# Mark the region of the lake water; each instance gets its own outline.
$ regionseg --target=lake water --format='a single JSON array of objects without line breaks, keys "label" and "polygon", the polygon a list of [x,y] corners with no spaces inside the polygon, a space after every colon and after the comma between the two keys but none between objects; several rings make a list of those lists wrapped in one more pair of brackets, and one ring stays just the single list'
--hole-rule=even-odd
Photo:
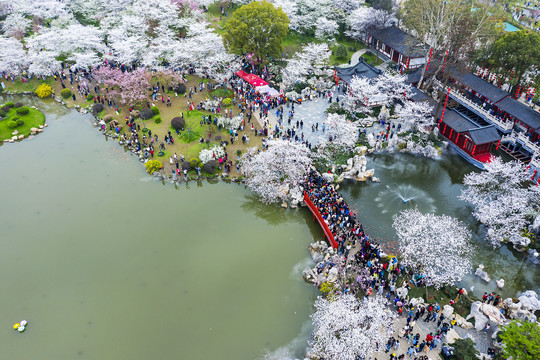
[{"label": "lake water", "polygon": [[[176,185],[155,180],[147,175],[136,158],[111,141],[107,141],[91,125],[92,118],[50,103],[23,97],[10,97],[9,100],[35,104],[46,113],[48,126],[44,133],[33,139],[0,147],[1,228],[0,359],[62,359],[259,359],[267,353],[279,358],[288,352],[302,357],[310,331],[309,317],[317,290],[302,281],[301,271],[310,261],[306,245],[323,236],[305,209],[291,210],[262,205],[241,185],[205,182]],[[27,331],[20,335],[11,326],[23,319],[30,321]]]},{"label": "lake water", "polygon": [[[375,176],[381,179],[381,183],[359,183],[347,182],[341,186],[340,191],[346,200],[356,212],[367,233],[376,238],[391,253],[397,253],[397,238],[392,226],[392,217],[403,209],[417,207],[423,213],[433,213],[453,216],[464,222],[473,233],[472,243],[474,256],[473,261],[475,269],[478,264],[483,264],[492,281],[488,284],[473,275],[467,276],[461,284],[469,291],[474,286],[474,293],[481,296],[486,291],[494,291],[506,297],[512,297],[521,292],[530,289],[540,293],[540,267],[529,262],[522,255],[506,246],[494,249],[483,240],[484,230],[471,216],[472,209],[467,204],[457,198],[461,192],[464,175],[476,169],[456,154],[445,154],[440,161],[406,154],[381,154],[368,157],[367,168],[375,168]],[[499,290],[494,282],[501,278],[505,279],[505,287]],[[428,243],[426,249],[430,248]]]}]

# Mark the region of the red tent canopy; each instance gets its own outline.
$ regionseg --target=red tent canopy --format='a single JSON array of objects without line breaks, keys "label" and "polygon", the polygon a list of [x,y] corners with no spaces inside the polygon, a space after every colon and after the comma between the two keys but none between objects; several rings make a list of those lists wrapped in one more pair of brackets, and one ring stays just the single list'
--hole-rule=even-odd
[{"label": "red tent canopy", "polygon": [[268,83],[258,76],[254,74],[249,74],[242,70],[235,72],[235,74],[250,84],[255,87],[264,86],[268,85]]}]

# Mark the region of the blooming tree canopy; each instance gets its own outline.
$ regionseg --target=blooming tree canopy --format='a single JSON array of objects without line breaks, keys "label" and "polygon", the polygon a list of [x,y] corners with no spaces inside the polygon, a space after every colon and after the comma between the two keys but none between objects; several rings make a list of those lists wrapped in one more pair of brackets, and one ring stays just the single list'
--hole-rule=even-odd
[{"label": "blooming tree canopy", "polygon": [[108,67],[102,67],[94,71],[95,78],[109,88],[109,95],[121,104],[126,105],[140,105],[147,100],[146,90],[150,87],[151,74],[144,68],[139,68],[131,72],[126,71],[122,72],[121,70]]},{"label": "blooming tree canopy", "polygon": [[299,185],[303,180],[311,165],[312,161],[309,155],[309,150],[305,145],[284,140],[277,139],[268,141],[268,147],[265,151],[257,152],[256,148],[252,148],[247,153],[243,155],[240,161],[241,171],[245,178],[246,185],[254,192],[258,194],[264,203],[272,203],[287,199],[290,190]]},{"label": "blooming tree canopy", "polygon": [[217,125],[229,130],[235,130],[239,128],[243,121],[243,114],[241,113],[231,118],[230,117],[218,116],[217,119]]},{"label": "blooming tree canopy", "polygon": [[328,115],[325,121],[326,126],[326,130],[319,140],[319,144],[322,146],[332,146],[343,149],[350,150],[354,147],[358,139],[358,124],[347,120],[345,115],[333,114],[328,114]]},{"label": "blooming tree canopy", "polygon": [[285,87],[288,87],[297,82],[301,82],[305,81],[307,76],[317,73],[327,65],[330,56],[330,52],[326,44],[320,44],[310,43],[303,47],[301,51],[295,54],[293,58],[287,61],[287,65],[282,72],[282,82]]},{"label": "blooming tree canopy", "polygon": [[425,275],[426,285],[438,288],[444,285],[450,285],[460,280],[463,276],[471,271],[470,246],[469,242],[470,234],[466,227],[454,218],[447,215],[423,214],[417,209],[407,209],[394,216],[393,226],[399,239],[399,250],[403,264],[413,267]]},{"label": "blooming tree canopy", "polygon": [[386,299],[380,296],[366,298],[363,302],[352,295],[338,295],[335,299],[329,300],[319,297],[315,303],[316,312],[311,316],[314,327],[312,339],[309,343],[308,357],[312,359],[342,360],[361,359],[370,359],[377,348],[377,343],[384,343],[390,336],[396,316],[389,308]]},{"label": "blooming tree canopy", "polygon": [[461,199],[474,206],[473,216],[488,228],[487,239],[495,246],[508,241],[515,244],[528,245],[531,240],[521,234],[532,221],[531,210],[540,203],[537,189],[533,185],[527,186],[529,179],[524,165],[516,161],[504,162],[500,157],[492,157],[491,161],[485,164],[485,172],[471,172],[465,176],[464,181],[465,188],[460,195]]},{"label": "blooming tree canopy", "polygon": [[4,34],[14,37],[21,40],[28,29],[30,28],[32,21],[20,13],[14,13],[9,15],[8,15],[4,21],[2,28]]},{"label": "blooming tree canopy", "polygon": [[413,127],[423,130],[433,123],[433,106],[429,102],[425,101],[416,102],[412,101],[406,101],[404,105],[396,106],[395,111],[398,121],[405,124],[408,124]]},{"label": "blooming tree canopy", "polygon": [[336,34],[338,34],[339,25],[335,20],[331,20],[321,17],[317,20],[315,33],[315,37],[322,40],[333,39]]},{"label": "blooming tree canopy", "polygon": [[225,151],[222,146],[214,145],[212,148],[208,149],[202,149],[199,154],[199,158],[203,164],[205,164],[209,161],[212,160],[216,160],[224,156],[225,155]]},{"label": "blooming tree canopy", "polygon": [[3,49],[0,53],[0,72],[4,72],[9,74],[18,75],[22,74],[25,69],[26,69],[28,61],[26,53],[21,42],[15,38],[11,38],[0,35],[0,48]]},{"label": "blooming tree canopy", "polygon": [[356,108],[362,105],[366,106],[375,105],[389,105],[395,101],[405,99],[411,95],[411,85],[407,83],[405,76],[400,74],[394,74],[386,72],[374,79],[369,79],[365,77],[361,77],[353,76],[350,83],[350,90],[345,100],[350,108]]},{"label": "blooming tree canopy", "polygon": [[370,7],[360,6],[353,11],[347,18],[347,22],[350,28],[345,34],[355,39],[362,39],[365,33],[366,32],[372,29],[383,28],[389,27],[396,20],[393,15],[383,10]]}]

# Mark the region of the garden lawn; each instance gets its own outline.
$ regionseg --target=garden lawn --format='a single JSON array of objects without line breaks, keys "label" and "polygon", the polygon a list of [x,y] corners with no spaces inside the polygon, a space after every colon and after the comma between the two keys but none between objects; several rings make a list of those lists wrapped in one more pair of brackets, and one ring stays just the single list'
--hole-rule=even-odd
[{"label": "garden lawn", "polygon": [[48,77],[46,81],[39,78],[33,78],[24,83],[19,79],[14,82],[4,79],[2,80],[6,86],[5,90],[18,93],[25,92],[34,92],[38,85],[43,83],[51,85],[53,81]]},{"label": "garden lawn", "polygon": [[[13,137],[12,133],[16,130],[18,131],[19,135],[24,135],[26,138],[31,132],[30,130],[32,127],[39,128],[39,125],[44,125],[45,121],[45,115],[41,112],[33,108],[29,108],[29,113],[26,115],[17,115],[15,108],[12,108],[4,119],[0,121],[0,141],[3,141],[7,139],[11,139]],[[15,116],[20,117],[18,118],[24,121],[24,124],[12,129],[7,126],[8,121]]]},{"label": "garden lawn", "polygon": [[[346,63],[350,60],[352,56],[355,52],[365,48],[367,46],[360,42],[344,37],[343,39],[338,41],[336,45],[330,47],[330,50],[334,52],[334,54],[330,56],[329,61],[330,65],[338,65]],[[336,57],[335,53],[337,49],[340,45],[344,45],[347,50],[347,57]]]},{"label": "garden lawn", "polygon": [[361,55],[361,57],[368,63],[373,63],[376,67],[384,62],[374,54],[370,52],[367,52]]}]

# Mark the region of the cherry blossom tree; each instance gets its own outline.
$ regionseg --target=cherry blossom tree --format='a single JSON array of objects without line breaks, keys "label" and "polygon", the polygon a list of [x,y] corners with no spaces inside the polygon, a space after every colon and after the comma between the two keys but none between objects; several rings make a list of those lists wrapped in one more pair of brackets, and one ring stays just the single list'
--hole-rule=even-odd
[{"label": "cherry blossom tree", "polygon": [[410,96],[412,86],[406,82],[406,77],[399,74],[393,74],[389,72],[385,72],[375,79],[369,79],[365,77],[361,77],[353,76],[350,83],[350,90],[345,99],[350,108],[355,109],[361,106],[384,105],[388,105],[397,100],[403,100]]},{"label": "cherry blossom tree", "polygon": [[325,121],[326,129],[323,136],[320,137],[319,144],[322,147],[326,147],[330,146],[336,148],[347,150],[352,150],[354,147],[358,139],[358,126],[357,124],[346,119],[346,115],[332,114],[329,113]]},{"label": "cherry blossom tree", "polygon": [[63,28],[49,28],[42,32],[29,38],[27,42],[30,53],[45,51],[51,52],[56,57],[65,56],[68,63],[72,63],[74,68],[79,68],[88,69],[97,65],[100,63],[100,54],[106,53],[107,49],[103,42],[103,34],[101,30],[92,26],[85,26],[81,24],[73,24]]},{"label": "cherry blossom tree", "polygon": [[241,171],[245,178],[245,182],[249,189],[258,194],[262,201],[268,204],[288,200],[290,191],[298,187],[303,180],[311,165],[312,161],[309,155],[309,149],[302,144],[290,142],[285,140],[276,139],[268,141],[266,150],[258,152],[256,148],[250,149],[247,153],[243,155],[240,161]]},{"label": "cherry blossom tree", "polygon": [[326,40],[330,40],[334,39],[334,37],[338,32],[339,24],[334,20],[329,20],[324,17],[320,17],[317,21],[316,25],[315,36],[317,39]]},{"label": "cherry blossom tree", "polygon": [[487,238],[494,247],[506,242],[510,242],[517,245],[526,246],[531,240],[523,236],[523,232],[532,221],[532,212],[535,206],[538,207],[539,201],[537,188],[532,185],[528,186],[529,177],[523,164],[516,161],[504,162],[500,157],[492,157],[491,161],[485,164],[485,172],[471,172],[465,176],[464,181],[465,188],[460,195],[461,199],[471,204],[474,208],[473,214],[476,219],[487,227]]},{"label": "cherry blossom tree", "polygon": [[451,285],[460,280],[466,274],[470,272],[472,268],[470,256],[471,247],[469,243],[470,233],[464,225],[454,218],[445,215],[423,214],[417,209],[407,209],[394,216],[393,225],[399,240],[399,249],[402,263],[416,269],[425,275],[425,285],[439,288],[444,285]]},{"label": "cherry blossom tree", "polygon": [[394,16],[386,11],[370,7],[360,6],[351,13],[347,18],[347,22],[350,28],[345,34],[355,39],[363,39],[366,32],[373,29],[389,27],[396,20]]},{"label": "cherry blossom tree", "polygon": [[231,118],[230,117],[218,116],[217,119],[217,125],[229,130],[234,130],[238,129],[244,120],[243,115],[241,112],[240,114]]},{"label": "cherry blossom tree", "polygon": [[421,131],[425,131],[429,125],[433,125],[433,116],[432,114],[434,110],[432,105],[429,102],[425,101],[416,102],[412,101],[405,101],[405,105],[397,105],[395,109],[395,113],[397,116],[398,121],[404,124],[408,124],[410,127],[414,127],[420,129]]},{"label": "cherry blossom tree", "polygon": [[370,297],[362,301],[352,295],[339,295],[330,301],[319,296],[315,303],[316,312],[311,316],[314,328],[312,338],[309,342],[310,347],[307,354],[308,358],[313,359],[341,360],[362,359],[370,359],[377,350],[377,345],[385,342],[391,334],[396,316],[388,307],[387,300],[380,296]]},{"label": "cherry blossom tree", "polygon": [[124,105],[141,105],[148,99],[147,90],[150,87],[151,75],[145,68],[139,68],[131,72],[126,71],[124,72],[118,69],[114,69],[106,66],[98,69],[93,72],[95,78],[109,88],[108,94],[121,104]]},{"label": "cherry blossom tree", "polygon": [[14,13],[7,16],[3,24],[2,29],[4,34],[17,38],[19,41],[23,38],[26,32],[30,28],[32,21],[23,15],[19,13]]},{"label": "cherry blossom tree", "polygon": [[68,13],[65,3],[63,1],[55,0],[41,0],[37,1],[33,0],[17,0],[11,2],[12,12],[17,13],[23,14],[25,15],[38,17],[44,19],[51,19],[67,15]]},{"label": "cherry blossom tree", "polygon": [[301,51],[295,54],[295,56],[287,62],[287,66],[282,70],[282,83],[286,88],[295,83],[305,81],[308,76],[317,72],[323,68],[328,64],[328,60],[330,56],[330,52],[326,44],[320,44],[310,43],[303,47]]},{"label": "cherry blossom tree", "polygon": [[13,75],[19,75],[23,73],[26,69],[28,65],[28,60],[27,55],[23,47],[22,43],[18,40],[14,38],[9,38],[4,36],[0,36],[0,48],[3,49],[0,53],[0,72],[2,72]]}]

